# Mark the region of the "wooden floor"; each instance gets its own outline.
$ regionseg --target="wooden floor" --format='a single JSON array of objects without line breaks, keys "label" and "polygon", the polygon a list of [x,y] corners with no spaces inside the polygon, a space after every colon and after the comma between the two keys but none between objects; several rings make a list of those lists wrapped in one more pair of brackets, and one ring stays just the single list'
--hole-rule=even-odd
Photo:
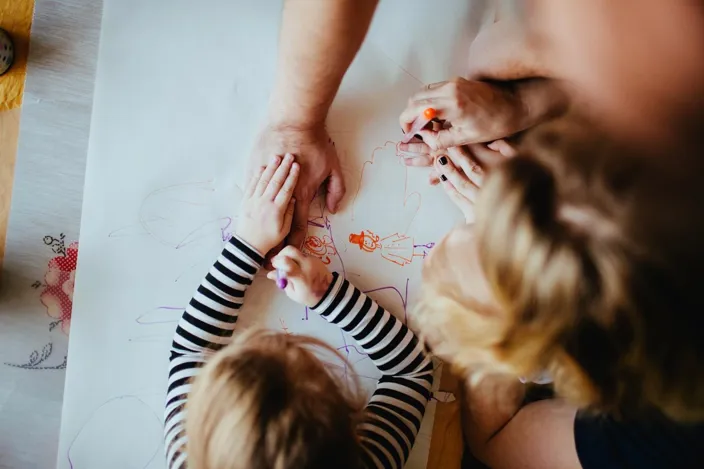
[{"label": "wooden floor", "polygon": [[21,109],[17,108],[9,111],[0,112],[0,266],[4,255],[5,243],[11,200],[14,169],[17,147]]}]

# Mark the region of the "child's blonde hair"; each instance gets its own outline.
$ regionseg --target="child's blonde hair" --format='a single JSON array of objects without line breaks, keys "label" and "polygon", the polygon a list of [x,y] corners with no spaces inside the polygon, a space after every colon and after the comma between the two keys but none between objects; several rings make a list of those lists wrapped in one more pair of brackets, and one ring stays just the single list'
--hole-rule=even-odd
[{"label": "child's blonde hair", "polygon": [[[672,160],[655,159],[619,148],[581,121],[567,120],[537,129],[516,157],[493,169],[480,193],[476,226],[462,228],[450,235],[452,240],[438,244],[424,267],[424,285],[416,320],[436,352],[475,377],[491,372],[505,372],[527,377],[546,369],[552,373],[557,392],[578,405],[619,415],[655,408],[678,420],[700,420],[704,418],[704,339],[704,295],[701,290],[704,279],[704,201],[700,156],[672,155]],[[493,298],[493,304],[481,304],[467,293],[469,249],[475,250]]]},{"label": "child's blonde hair", "polygon": [[186,424],[188,466],[194,469],[290,469],[359,468],[361,450],[355,431],[364,403],[358,381],[352,381],[351,387],[327,367],[316,354],[328,354],[347,365],[343,356],[335,349],[315,338],[260,330],[246,332],[212,357],[195,380],[187,405]]}]

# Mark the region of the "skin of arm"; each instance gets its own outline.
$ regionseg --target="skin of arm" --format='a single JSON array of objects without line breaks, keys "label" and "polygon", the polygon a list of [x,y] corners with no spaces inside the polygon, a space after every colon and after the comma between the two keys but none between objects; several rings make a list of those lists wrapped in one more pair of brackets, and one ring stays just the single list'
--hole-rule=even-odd
[{"label": "skin of arm", "polygon": [[270,105],[270,124],[305,129],[323,125],[330,107],[344,75],[360,47],[369,28],[378,0],[285,0],[280,39],[277,79]]},{"label": "skin of arm", "polygon": [[335,146],[325,127],[328,111],[346,71],[360,47],[367,32],[378,0],[286,0],[284,7],[279,44],[277,79],[271,96],[267,121],[257,140],[250,159],[250,172],[267,163],[265,155],[294,154],[301,167],[300,179],[295,191],[296,202],[291,232],[286,243],[300,248],[305,240],[310,203],[322,185],[326,190],[326,207],[332,213],[337,212],[345,192],[345,185]]},{"label": "skin of arm", "polygon": [[577,408],[559,399],[551,399],[535,402],[521,408],[526,386],[513,377],[503,376],[488,376],[479,382],[467,386],[463,391],[463,408],[462,415],[466,441],[472,454],[485,464],[495,469],[506,469],[518,467],[525,469],[582,469],[577,455],[574,436],[574,422]]}]

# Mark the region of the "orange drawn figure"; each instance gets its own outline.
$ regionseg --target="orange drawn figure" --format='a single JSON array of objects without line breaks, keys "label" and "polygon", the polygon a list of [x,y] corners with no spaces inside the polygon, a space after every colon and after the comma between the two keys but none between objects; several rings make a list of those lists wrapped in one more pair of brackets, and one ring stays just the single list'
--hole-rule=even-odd
[{"label": "orange drawn figure", "polygon": [[357,244],[362,251],[369,252],[373,252],[379,250],[383,258],[398,265],[403,266],[410,264],[414,257],[418,257],[425,258],[435,243],[419,244],[415,244],[414,239],[406,235],[395,233],[384,238],[382,238],[369,230],[365,230],[359,233],[353,233],[349,235],[349,242],[353,244]]},{"label": "orange drawn figure", "polygon": [[305,254],[314,256],[320,259],[324,264],[328,265],[332,262],[330,256],[334,256],[337,255],[337,251],[331,238],[327,234],[321,237],[312,235],[305,239],[302,250]]}]

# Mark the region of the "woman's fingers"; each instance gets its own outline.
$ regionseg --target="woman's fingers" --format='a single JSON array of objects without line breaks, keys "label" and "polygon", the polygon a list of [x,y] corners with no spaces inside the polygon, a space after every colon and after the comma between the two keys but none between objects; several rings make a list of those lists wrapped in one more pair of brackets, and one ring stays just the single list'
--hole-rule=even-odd
[{"label": "woman's fingers", "polygon": [[288,177],[295,157],[290,153],[286,153],[271,178],[264,192],[264,197],[270,200],[274,200]]},{"label": "woman's fingers", "polygon": [[259,196],[263,195],[267,187],[275,172],[279,166],[281,159],[279,156],[273,156],[266,168],[262,174],[256,187],[254,194]]},{"label": "woman's fingers", "polygon": [[251,174],[247,183],[244,193],[245,198],[248,198],[252,196],[262,175],[266,168],[265,166],[261,166]]},{"label": "woman's fingers", "polygon": [[472,201],[471,201],[461,193],[457,189],[455,186],[448,181],[444,181],[441,185],[450,198],[453,202],[458,207],[465,217],[465,219],[469,222],[472,217],[474,210],[474,205]]},{"label": "woman's fingers", "polygon": [[456,167],[448,156],[444,155],[436,158],[435,168],[440,174],[440,178],[443,183],[448,182],[452,184],[459,193],[473,203],[476,199],[478,188],[465,174]]},{"label": "woman's fingers", "polygon": [[458,147],[452,147],[447,150],[447,155],[452,161],[456,167],[459,167],[473,184],[478,187],[482,186],[484,173],[482,167],[465,145]]},{"label": "woman's fingers", "polygon": [[428,180],[430,185],[434,186],[440,183],[441,182],[440,178],[440,174],[436,171],[432,170],[429,174]]},{"label": "woman's fingers", "polygon": [[281,207],[286,207],[291,200],[297,183],[300,172],[300,167],[298,163],[292,162],[289,170],[283,182],[279,187],[273,198],[275,204]]}]

